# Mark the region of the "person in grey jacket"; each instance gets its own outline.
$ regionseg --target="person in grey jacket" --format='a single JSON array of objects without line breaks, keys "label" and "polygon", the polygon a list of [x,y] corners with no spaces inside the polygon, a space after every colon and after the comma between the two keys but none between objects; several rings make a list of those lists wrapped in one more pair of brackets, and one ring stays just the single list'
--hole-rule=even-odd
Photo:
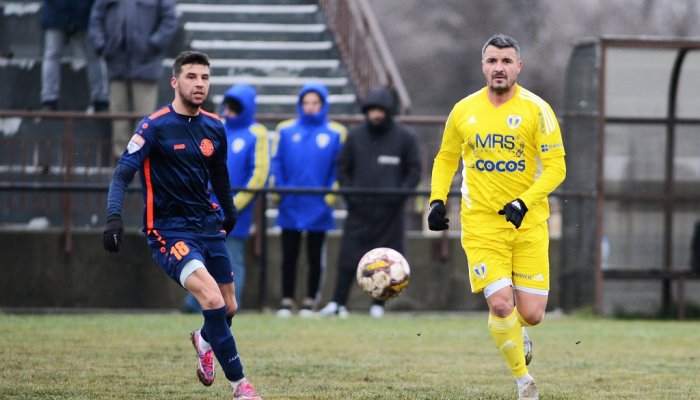
[{"label": "person in grey jacket", "polygon": [[[142,115],[153,112],[157,103],[158,81],[162,76],[163,68],[162,63],[167,48],[170,44],[176,32],[178,24],[175,0],[96,0],[91,13],[88,31],[90,39],[96,51],[106,60],[110,85],[110,112],[128,112],[135,111]],[[124,151],[132,133],[131,128],[136,122],[125,120],[115,120],[112,125],[112,150],[114,158],[119,158]]]},{"label": "person in grey jacket", "polygon": [[[394,96],[387,88],[377,88],[370,91],[362,103],[362,111],[365,115],[365,123],[351,128],[338,159],[338,180],[341,188],[376,189],[414,189],[419,182],[421,175],[421,163],[417,141],[413,133],[393,120]],[[377,194],[349,194],[344,196],[348,213],[345,221],[338,261],[337,279],[333,299],[319,313],[324,316],[337,315],[343,319],[348,313],[345,306],[354,280],[358,262],[367,251],[379,247],[389,247],[404,254],[404,204],[408,196],[400,194],[383,195]],[[384,315],[384,302],[375,300],[369,311],[372,317],[379,318]]]}]

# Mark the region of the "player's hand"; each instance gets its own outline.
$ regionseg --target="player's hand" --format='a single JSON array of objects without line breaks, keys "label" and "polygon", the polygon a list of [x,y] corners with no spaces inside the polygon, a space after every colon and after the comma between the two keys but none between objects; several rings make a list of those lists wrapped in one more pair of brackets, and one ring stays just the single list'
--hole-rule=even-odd
[{"label": "player's hand", "polygon": [[224,218],[224,220],[222,224],[222,227],[225,231],[227,236],[231,233],[235,226],[237,219],[235,216],[233,217],[228,217]]},{"label": "player's hand", "polygon": [[111,253],[117,253],[119,250],[123,235],[123,225],[121,217],[117,215],[113,215],[108,217],[105,228],[103,234],[103,244],[105,249]]},{"label": "player's hand", "polygon": [[528,209],[522,200],[518,198],[505,205],[502,210],[497,211],[499,215],[505,215],[506,221],[510,222],[514,225],[516,229],[520,227],[526,213],[527,213]]},{"label": "player's hand", "polygon": [[428,221],[429,229],[433,231],[439,231],[446,230],[450,227],[448,224],[449,220],[446,216],[446,208],[442,200],[434,200],[430,205],[428,216]]}]

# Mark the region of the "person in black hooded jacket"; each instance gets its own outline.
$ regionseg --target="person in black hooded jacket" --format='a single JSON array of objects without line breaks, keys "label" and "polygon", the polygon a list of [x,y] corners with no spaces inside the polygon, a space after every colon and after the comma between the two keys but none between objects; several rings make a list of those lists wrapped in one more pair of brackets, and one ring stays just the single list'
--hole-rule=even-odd
[{"label": "person in black hooded jacket", "polygon": [[[416,188],[421,176],[421,164],[417,142],[413,133],[406,127],[394,121],[394,95],[386,88],[374,88],[362,102],[361,110],[365,117],[365,123],[351,128],[338,159],[338,180],[341,188],[376,189],[396,188],[411,189]],[[333,298],[320,312],[324,316],[339,315],[342,319],[348,315],[346,305],[360,258],[369,250],[379,247],[389,247],[404,254],[404,204],[408,196],[404,195],[364,194],[349,194],[344,196],[347,210],[338,262],[337,280]],[[370,308],[370,315],[378,319],[384,315],[384,302],[375,300]]]}]

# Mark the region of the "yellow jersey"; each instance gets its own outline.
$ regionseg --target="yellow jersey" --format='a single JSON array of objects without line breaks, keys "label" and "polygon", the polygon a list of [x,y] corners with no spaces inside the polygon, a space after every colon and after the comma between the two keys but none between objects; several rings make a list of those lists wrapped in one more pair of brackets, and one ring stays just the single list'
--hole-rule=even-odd
[{"label": "yellow jersey", "polygon": [[[443,134],[441,147],[434,161],[432,173],[430,202],[440,199],[446,202],[452,179],[462,158],[461,217],[463,225],[475,225],[499,227],[513,227],[498,212],[510,201],[520,198],[529,209],[521,227],[526,228],[540,223],[550,217],[547,197],[565,177],[564,150],[560,129],[556,117],[549,104],[533,93],[516,84],[514,96],[500,107],[495,107],[487,98],[487,88],[483,88],[458,102],[449,114]],[[544,168],[549,173],[540,175]]]}]

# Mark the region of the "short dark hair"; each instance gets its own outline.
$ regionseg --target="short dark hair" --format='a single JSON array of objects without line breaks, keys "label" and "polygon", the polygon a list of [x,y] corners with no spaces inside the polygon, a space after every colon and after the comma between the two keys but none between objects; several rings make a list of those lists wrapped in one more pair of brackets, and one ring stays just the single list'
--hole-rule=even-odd
[{"label": "short dark hair", "polygon": [[184,51],[179,53],[175,59],[172,67],[173,77],[177,78],[182,71],[182,66],[189,64],[196,64],[208,66],[209,68],[210,64],[208,55],[202,52],[194,51]]},{"label": "short dark hair", "polygon": [[520,59],[520,48],[517,41],[511,37],[504,34],[495,34],[488,39],[482,48],[482,60],[484,56],[485,51],[488,46],[492,46],[496,47],[500,49],[508,48],[512,48],[515,50],[517,58]]}]

